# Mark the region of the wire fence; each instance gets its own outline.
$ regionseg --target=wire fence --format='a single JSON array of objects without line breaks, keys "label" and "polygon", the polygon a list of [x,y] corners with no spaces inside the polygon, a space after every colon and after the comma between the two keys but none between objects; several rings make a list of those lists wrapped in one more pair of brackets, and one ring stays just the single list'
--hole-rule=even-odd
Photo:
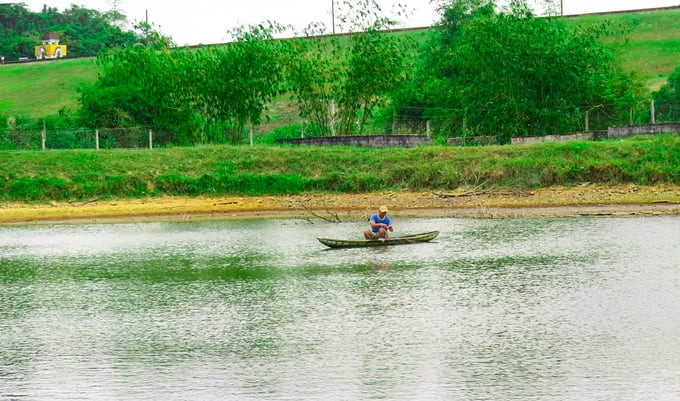
[{"label": "wire fence", "polygon": [[[10,124],[4,130],[0,129],[0,150],[96,149],[149,149],[179,146],[176,135],[168,130],[161,130],[145,127],[106,129],[77,128],[71,129],[37,129],[34,123],[26,126]],[[620,107],[616,108],[611,105],[602,105],[573,108],[576,112],[573,123],[568,130],[560,130],[541,132],[538,136],[549,136],[606,131],[611,127],[680,122],[680,102],[658,102],[648,101],[629,108],[627,112]],[[437,136],[445,138],[472,137],[477,138],[497,136],[499,132],[481,132],[475,127],[466,127],[466,122],[460,119],[458,110],[440,110],[436,115],[424,118],[420,110],[413,109],[413,114],[392,115],[387,118],[376,119],[360,127],[358,123],[354,135],[404,135]],[[275,143],[258,140],[266,134],[257,132],[256,128],[236,135],[230,133],[217,141],[213,139],[209,143],[253,144],[258,143]],[[304,124],[295,132],[288,132],[288,138],[296,137],[301,138],[325,135],[318,131],[308,130]]]},{"label": "wire fence", "polygon": [[139,149],[172,146],[175,142],[174,134],[168,131],[157,131],[143,127],[104,129],[77,128],[69,129],[47,129],[37,130],[33,127],[25,128],[17,125],[6,130],[4,134],[0,131],[0,149],[27,150],[72,149]]},{"label": "wire fence", "polygon": [[[631,107],[623,107],[612,104],[603,104],[573,107],[565,107],[563,113],[566,117],[561,119],[563,125],[546,124],[545,121],[527,119],[524,123],[527,132],[517,136],[549,136],[593,132],[604,132],[613,127],[680,122],[680,102],[662,102],[647,100],[638,103]],[[461,137],[478,137],[497,136],[502,133],[489,131],[482,128],[485,119],[498,121],[497,115],[491,115],[488,110],[467,110],[439,108],[435,110],[424,108],[411,107],[406,110],[408,114],[394,115],[374,121],[360,128],[359,124],[349,135],[413,135],[436,136],[448,138]],[[465,113],[469,113],[478,125],[465,120]],[[509,121],[518,116],[510,116]],[[305,132],[301,132],[301,137],[305,137]],[[535,128],[547,125],[547,128]]]}]

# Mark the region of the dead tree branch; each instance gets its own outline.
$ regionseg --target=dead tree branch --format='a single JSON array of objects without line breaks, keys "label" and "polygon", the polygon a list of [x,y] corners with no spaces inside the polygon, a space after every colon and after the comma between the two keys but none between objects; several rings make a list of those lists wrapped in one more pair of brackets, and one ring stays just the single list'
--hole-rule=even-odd
[{"label": "dead tree branch", "polygon": [[337,213],[333,213],[327,210],[326,213],[333,217],[332,218],[328,218],[320,215],[318,214],[306,205],[303,201],[298,199],[297,202],[306,210],[315,217],[316,217],[330,223],[341,223],[342,221],[339,217]]}]

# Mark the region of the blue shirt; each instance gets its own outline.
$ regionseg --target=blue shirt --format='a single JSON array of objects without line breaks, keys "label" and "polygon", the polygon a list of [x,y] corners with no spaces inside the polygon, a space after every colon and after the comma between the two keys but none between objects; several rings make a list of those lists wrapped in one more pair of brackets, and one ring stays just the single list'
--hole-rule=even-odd
[{"label": "blue shirt", "polygon": [[[385,225],[390,226],[392,225],[390,217],[386,215],[384,219],[380,219],[377,213],[375,213],[371,215],[370,220],[371,222],[379,224],[387,224]],[[380,228],[381,227],[377,227],[371,226],[373,232],[379,232]]]}]

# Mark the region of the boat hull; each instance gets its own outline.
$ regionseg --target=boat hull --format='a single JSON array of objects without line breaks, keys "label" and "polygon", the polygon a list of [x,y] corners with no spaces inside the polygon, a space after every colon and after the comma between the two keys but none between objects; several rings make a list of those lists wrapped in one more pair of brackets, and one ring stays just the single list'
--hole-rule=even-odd
[{"label": "boat hull", "polygon": [[383,240],[348,240],[324,238],[317,238],[321,243],[331,248],[349,248],[372,247],[377,247],[409,244],[427,242],[437,237],[440,231],[429,232],[423,233],[400,237],[390,238]]}]

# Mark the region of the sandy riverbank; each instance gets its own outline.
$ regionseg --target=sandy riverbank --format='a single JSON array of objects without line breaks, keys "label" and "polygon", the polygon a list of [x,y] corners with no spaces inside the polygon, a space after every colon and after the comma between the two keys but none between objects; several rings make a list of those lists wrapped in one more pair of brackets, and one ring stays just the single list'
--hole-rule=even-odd
[{"label": "sandy riverbank", "polygon": [[621,185],[617,186],[582,185],[574,187],[554,187],[523,191],[498,189],[488,190],[461,188],[451,192],[397,192],[362,194],[309,194],[290,196],[265,196],[253,197],[229,196],[210,198],[169,197],[127,200],[96,200],[69,202],[52,202],[44,204],[0,203],[0,223],[53,222],[97,222],[130,221],[189,220],[240,218],[317,218],[338,221],[350,221],[364,218],[381,204],[388,204],[394,217],[466,217],[489,218],[554,216],[619,215],[623,216],[672,214],[680,216],[680,186],[653,186]]}]

